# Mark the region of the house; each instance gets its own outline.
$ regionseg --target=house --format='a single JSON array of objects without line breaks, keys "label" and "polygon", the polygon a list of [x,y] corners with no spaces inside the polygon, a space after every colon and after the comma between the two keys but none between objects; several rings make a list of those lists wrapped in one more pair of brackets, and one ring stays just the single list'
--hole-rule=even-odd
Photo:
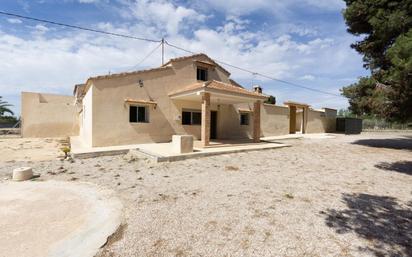
[{"label": "house", "polygon": [[93,77],[89,78],[85,84],[75,85],[73,97],[36,93],[22,93],[22,137],[67,136],[78,136],[85,147],[94,147],[157,142],[169,142],[174,134],[189,134],[200,140],[203,146],[207,146],[212,139],[249,139],[259,143],[260,137],[300,132],[305,133],[334,132],[336,109],[313,110],[308,105],[289,101],[283,106],[262,103],[268,98],[257,85],[250,91],[229,78],[231,73],[203,53],[189,56],[172,59],[160,67],[147,70]]}]

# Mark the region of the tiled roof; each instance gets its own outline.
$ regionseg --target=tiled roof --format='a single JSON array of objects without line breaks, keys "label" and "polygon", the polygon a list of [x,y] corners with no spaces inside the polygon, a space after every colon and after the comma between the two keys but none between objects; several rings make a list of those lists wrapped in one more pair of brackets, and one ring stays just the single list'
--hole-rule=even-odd
[{"label": "tiled roof", "polygon": [[170,68],[171,67],[161,66],[163,67],[159,67],[150,69],[136,71],[119,73],[114,74],[97,76],[93,77],[90,77],[88,80],[102,79],[109,78],[121,77],[124,76],[137,74],[149,72],[162,70]]},{"label": "tiled roof", "polygon": [[209,59],[212,63],[212,64],[217,66],[223,70],[225,72],[230,75],[230,72],[228,71],[216,62],[211,58],[205,54],[203,53],[198,53],[200,54],[196,54],[188,56],[184,56],[171,59],[166,63],[162,66],[167,66],[169,64],[173,62],[183,61],[184,60],[191,59],[195,59],[197,57],[205,57]]},{"label": "tiled roof", "polygon": [[244,95],[261,98],[263,99],[268,97],[265,95],[261,94],[245,89],[245,88],[226,83],[221,82],[219,81],[214,80],[210,81],[197,83],[191,85],[174,92],[170,93],[169,96],[194,90],[205,88],[215,89],[218,90],[233,93]]},{"label": "tiled roof", "polygon": [[170,63],[171,62],[181,61],[184,60],[193,58],[203,56],[208,57],[210,59],[206,54],[200,53],[199,54],[195,54],[188,56],[183,56],[175,58],[170,59],[165,65],[164,63],[164,66]]},{"label": "tiled roof", "polygon": [[296,102],[292,101],[288,101],[284,102],[285,105],[292,106],[305,107],[309,107],[310,105],[303,103]]},{"label": "tiled roof", "polygon": [[131,72],[115,73],[117,74],[104,75],[92,77],[88,78],[85,84],[86,86],[84,92],[87,92],[90,86],[90,82],[93,80],[108,79],[113,78],[117,78],[125,76],[139,74],[148,72],[159,71],[167,69],[170,69],[170,67],[166,66],[163,66],[159,67],[150,69],[135,71]]},{"label": "tiled roof", "polygon": [[243,88],[241,85],[232,79],[229,79],[232,85],[235,86]]}]

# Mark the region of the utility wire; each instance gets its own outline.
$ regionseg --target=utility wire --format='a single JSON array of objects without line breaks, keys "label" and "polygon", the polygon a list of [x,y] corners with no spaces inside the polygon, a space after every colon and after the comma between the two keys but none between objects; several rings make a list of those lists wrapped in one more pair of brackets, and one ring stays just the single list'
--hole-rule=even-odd
[{"label": "utility wire", "polygon": [[[0,11],[0,15],[3,15],[18,18],[46,23],[59,26],[86,31],[103,34],[125,38],[143,41],[150,42],[157,42],[162,43],[140,61],[136,66],[140,65],[144,61],[150,56],[152,55],[154,51],[164,43],[171,47],[188,53],[195,54],[196,53],[175,45],[171,44],[167,41],[151,39],[122,34],[93,29],[84,27],[57,22],[48,20],[25,16],[7,12]],[[272,77],[258,72],[256,72],[240,67],[215,59],[214,60],[215,62],[249,73],[253,75],[262,77],[268,79],[286,84],[292,86],[312,91],[329,95],[337,97],[343,97],[343,96],[336,94],[312,88],[298,84],[283,80]]]},{"label": "utility wire", "polygon": [[[212,59],[216,62],[236,69],[240,70],[244,72],[249,73],[255,76],[259,76],[264,78],[279,82],[292,86],[312,91],[329,95],[336,97],[343,97],[343,96],[336,94],[316,89],[305,86],[287,81],[275,78],[258,72],[253,71],[237,66],[227,63],[216,59]],[[196,53],[175,45],[169,43],[169,42],[165,41],[166,44],[171,47],[188,53],[194,54]]]},{"label": "utility wire", "polygon": [[143,58],[134,66],[129,70],[134,70],[136,68],[148,58],[164,43],[162,42],[158,45]]},{"label": "utility wire", "polygon": [[159,40],[157,40],[145,38],[122,34],[110,32],[99,30],[83,27],[53,21],[26,16],[0,11],[0,14],[3,15],[17,18],[29,20],[36,21],[49,24],[66,27],[76,29],[92,32],[97,33],[103,34],[120,37],[137,40],[151,42],[162,42]]}]

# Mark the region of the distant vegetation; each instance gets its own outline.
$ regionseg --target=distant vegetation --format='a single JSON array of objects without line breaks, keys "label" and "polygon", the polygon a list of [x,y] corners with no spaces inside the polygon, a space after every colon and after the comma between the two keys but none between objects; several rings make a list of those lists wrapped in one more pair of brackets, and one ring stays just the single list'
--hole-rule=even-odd
[{"label": "distant vegetation", "polygon": [[264,103],[271,104],[275,105],[276,103],[276,97],[271,95],[270,95],[268,99],[264,101]]},{"label": "distant vegetation", "polygon": [[348,98],[350,106],[349,110],[354,114],[392,122],[396,122],[404,124],[412,121],[412,4],[411,0],[345,0],[347,7],[343,13],[348,32],[361,39],[350,46],[363,55],[364,67],[370,70],[370,76],[362,77],[356,83],[342,88],[342,94]]},{"label": "distant vegetation", "polygon": [[[14,115],[13,111],[10,108],[12,105],[2,99],[2,96],[0,96],[0,123],[14,124],[17,123],[18,119],[11,115]],[[10,115],[5,115],[8,114]]]},{"label": "distant vegetation", "polygon": [[13,106],[7,102],[3,100],[2,101],[2,96],[0,96],[0,117],[4,117],[6,113],[9,113],[10,115],[14,115],[13,111],[11,111],[11,109],[7,108]]},{"label": "distant vegetation", "polygon": [[380,130],[389,129],[412,129],[412,122],[405,122],[389,121],[385,119],[379,118],[373,115],[357,115],[347,109],[340,109],[338,112],[338,117],[355,118],[359,118],[363,119],[363,129],[376,129]]}]

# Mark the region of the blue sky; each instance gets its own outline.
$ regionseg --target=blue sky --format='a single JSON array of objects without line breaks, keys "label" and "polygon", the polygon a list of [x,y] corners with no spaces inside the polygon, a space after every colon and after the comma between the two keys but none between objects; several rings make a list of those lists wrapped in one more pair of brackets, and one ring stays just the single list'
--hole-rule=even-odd
[{"label": "blue sky", "polygon": [[[358,77],[369,73],[362,67],[362,58],[349,45],[358,39],[346,32],[346,28],[341,13],[345,3],[340,0],[256,0],[252,1],[220,0],[167,1],[160,0],[1,0],[0,10],[9,12],[125,34],[157,39],[165,37],[169,42],[194,52],[203,52],[214,58],[277,78],[339,95],[339,89],[356,81]],[[20,91],[27,91],[71,94],[74,84],[83,83],[90,76],[155,67],[161,64],[160,48],[141,65],[136,66],[143,57],[155,48],[157,44],[107,36],[8,17],[0,16],[0,95],[14,105],[13,110],[20,114]],[[315,108],[327,107],[338,108],[348,107],[345,98],[326,95],[289,86],[226,67],[232,73],[232,77],[248,89],[254,84],[260,84],[266,93],[276,96],[279,104],[288,99],[308,103]],[[166,47],[166,59],[188,54],[181,51]]]}]

